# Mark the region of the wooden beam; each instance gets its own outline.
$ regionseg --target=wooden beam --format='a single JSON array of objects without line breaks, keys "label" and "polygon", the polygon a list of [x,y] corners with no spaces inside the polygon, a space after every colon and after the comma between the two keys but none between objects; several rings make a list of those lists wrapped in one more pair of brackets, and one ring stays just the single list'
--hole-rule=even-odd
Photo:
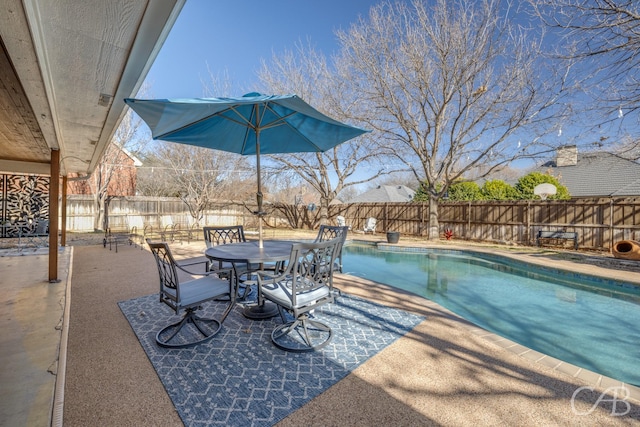
[{"label": "wooden beam", "polygon": [[49,204],[49,282],[58,282],[58,253],[59,209],[59,204],[58,200],[60,183],[60,155],[58,150],[51,150],[50,179]]},{"label": "wooden beam", "polygon": [[61,226],[62,224],[61,233],[61,239],[60,246],[66,246],[66,233],[67,227],[66,229],[67,211],[67,192],[68,178],[66,175],[62,177],[62,187],[61,210]]}]

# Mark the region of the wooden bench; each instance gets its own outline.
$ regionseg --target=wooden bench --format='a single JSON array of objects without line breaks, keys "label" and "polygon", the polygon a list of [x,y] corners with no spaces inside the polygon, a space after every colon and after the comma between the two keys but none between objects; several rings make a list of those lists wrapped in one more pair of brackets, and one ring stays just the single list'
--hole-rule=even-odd
[{"label": "wooden bench", "polygon": [[537,234],[537,246],[541,247],[544,242],[552,241],[567,240],[573,240],[574,245],[574,249],[578,249],[578,232],[570,232],[559,230],[555,231],[547,230],[539,230]]}]

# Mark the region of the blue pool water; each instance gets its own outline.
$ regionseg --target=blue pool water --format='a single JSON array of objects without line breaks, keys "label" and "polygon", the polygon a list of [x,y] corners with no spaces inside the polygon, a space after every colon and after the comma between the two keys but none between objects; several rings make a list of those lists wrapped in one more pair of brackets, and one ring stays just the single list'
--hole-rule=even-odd
[{"label": "blue pool water", "polygon": [[497,256],[463,251],[439,250],[421,250],[414,252],[383,250],[370,245],[351,244],[344,247],[343,269],[345,273],[379,282],[414,293],[433,301],[481,327],[525,346],[567,362],[627,383],[640,386],[640,288],[626,283],[606,280],[539,267]]}]

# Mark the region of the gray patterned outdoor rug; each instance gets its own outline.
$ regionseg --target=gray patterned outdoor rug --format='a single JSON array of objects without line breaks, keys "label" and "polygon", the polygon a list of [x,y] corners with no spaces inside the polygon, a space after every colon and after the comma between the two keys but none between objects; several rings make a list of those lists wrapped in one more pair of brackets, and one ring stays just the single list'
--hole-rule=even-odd
[{"label": "gray patterned outdoor rug", "polygon": [[[167,349],[159,347],[154,340],[157,331],[180,318],[165,305],[160,303],[157,294],[118,303],[127,318],[160,378],[185,426],[269,426],[275,424],[343,378],[351,371],[405,334],[425,318],[404,311],[376,304],[357,297],[345,295],[338,298],[336,304],[326,304],[314,315],[332,327],[334,334],[332,341],[322,350],[308,353],[289,353],[278,349],[271,343],[270,333],[281,321],[279,316],[267,321],[253,321],[245,318],[238,306],[231,312],[217,336],[205,343],[187,349]],[[222,302],[205,303],[199,315],[218,318],[227,304]]]}]

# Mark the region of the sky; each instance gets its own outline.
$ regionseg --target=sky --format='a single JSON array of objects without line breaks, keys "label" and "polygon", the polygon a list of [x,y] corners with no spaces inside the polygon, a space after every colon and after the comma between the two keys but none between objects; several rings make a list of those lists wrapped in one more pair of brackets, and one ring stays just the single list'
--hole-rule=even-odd
[{"label": "sky", "polygon": [[[241,96],[249,92],[259,91],[256,74],[262,59],[270,61],[274,53],[279,54],[286,50],[294,50],[296,43],[309,43],[328,57],[339,48],[334,31],[340,29],[346,30],[361,17],[367,19],[371,7],[377,4],[382,0],[187,0],[146,78],[147,92],[137,96],[147,98],[186,98],[210,96]],[[228,93],[205,94],[205,82],[211,82],[210,73],[222,80],[226,72],[234,86]],[[563,138],[570,134],[569,129],[563,129]]]},{"label": "sky", "polygon": [[256,72],[260,67],[261,59],[270,60],[273,52],[279,54],[286,50],[293,50],[298,41],[306,44],[308,39],[314,47],[328,56],[338,48],[335,29],[346,29],[361,16],[367,18],[371,6],[377,4],[379,0],[187,0],[146,78],[149,88],[145,98],[185,98],[206,96],[203,81],[210,81],[210,73],[221,78],[227,71],[236,93],[227,93],[219,96],[240,96],[255,90]]},{"label": "sky", "polygon": [[[187,0],[172,28],[146,78],[147,93],[137,95],[142,98],[187,98],[213,96],[241,96],[247,93],[258,91],[256,71],[260,68],[262,59],[270,61],[274,53],[279,54],[286,50],[294,50],[297,43],[309,44],[328,57],[340,47],[335,33],[338,29],[346,30],[361,17],[366,20],[371,8],[383,0]],[[211,82],[210,74],[223,79],[224,72],[228,74],[233,85],[230,93],[206,94],[203,81]]]}]

